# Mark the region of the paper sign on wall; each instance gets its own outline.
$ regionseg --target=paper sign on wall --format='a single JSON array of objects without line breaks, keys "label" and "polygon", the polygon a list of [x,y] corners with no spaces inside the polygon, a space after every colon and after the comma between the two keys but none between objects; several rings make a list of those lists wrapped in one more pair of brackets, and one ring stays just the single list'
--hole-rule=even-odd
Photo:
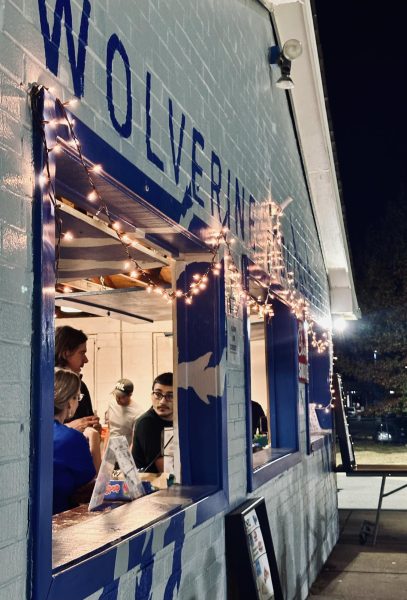
[{"label": "paper sign on wall", "polygon": [[303,383],[308,383],[309,379],[308,372],[308,340],[303,321],[298,320],[298,352],[299,374],[299,381]]}]

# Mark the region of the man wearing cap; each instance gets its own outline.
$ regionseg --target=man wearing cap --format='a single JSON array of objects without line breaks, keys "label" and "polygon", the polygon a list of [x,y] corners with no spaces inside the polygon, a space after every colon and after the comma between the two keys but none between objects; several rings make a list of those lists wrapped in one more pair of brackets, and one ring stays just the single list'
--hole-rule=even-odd
[{"label": "man wearing cap", "polygon": [[114,398],[109,401],[108,414],[109,432],[111,437],[123,435],[126,437],[129,447],[132,441],[134,424],[137,418],[142,414],[142,410],[137,406],[132,397],[134,386],[132,382],[128,379],[120,379],[116,384],[112,393]]}]

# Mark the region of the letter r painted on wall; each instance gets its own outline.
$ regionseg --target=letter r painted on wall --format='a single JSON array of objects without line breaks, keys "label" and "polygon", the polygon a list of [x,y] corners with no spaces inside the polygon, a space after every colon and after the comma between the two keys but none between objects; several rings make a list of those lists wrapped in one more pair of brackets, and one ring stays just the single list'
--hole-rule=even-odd
[{"label": "letter r painted on wall", "polygon": [[54,75],[58,76],[59,54],[61,39],[62,18],[64,17],[69,63],[70,61],[73,82],[74,94],[79,98],[84,95],[84,77],[86,53],[86,49],[88,41],[89,20],[91,11],[91,5],[89,0],[83,0],[82,11],[78,41],[77,58],[75,54],[75,48],[73,36],[71,0],[56,0],[55,4],[53,28],[51,36],[49,23],[47,17],[46,0],[38,0],[41,31],[43,37],[44,43],[46,66]]}]

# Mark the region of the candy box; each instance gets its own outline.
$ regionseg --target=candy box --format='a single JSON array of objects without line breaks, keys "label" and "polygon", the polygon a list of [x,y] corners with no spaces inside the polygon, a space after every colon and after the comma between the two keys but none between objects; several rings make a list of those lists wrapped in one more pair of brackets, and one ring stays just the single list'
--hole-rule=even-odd
[{"label": "candy box", "polygon": [[104,500],[115,501],[129,501],[131,500],[127,483],[123,480],[110,480],[106,487],[104,498]]}]

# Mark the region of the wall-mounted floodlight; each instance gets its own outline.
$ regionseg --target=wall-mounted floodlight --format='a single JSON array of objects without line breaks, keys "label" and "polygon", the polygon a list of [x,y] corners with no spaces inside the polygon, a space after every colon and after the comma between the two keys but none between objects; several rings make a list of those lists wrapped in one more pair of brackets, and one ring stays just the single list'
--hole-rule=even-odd
[{"label": "wall-mounted floodlight", "polygon": [[302,54],[302,47],[301,42],[295,39],[289,39],[284,44],[282,50],[277,46],[273,46],[269,48],[269,54],[268,56],[270,65],[277,64],[281,70],[281,75],[276,84],[278,88],[287,90],[294,88],[294,83],[290,76],[291,72],[291,63]]},{"label": "wall-mounted floodlight", "polygon": [[339,333],[343,333],[347,327],[348,326],[348,322],[342,317],[338,316],[333,318],[333,328],[334,332]]}]

